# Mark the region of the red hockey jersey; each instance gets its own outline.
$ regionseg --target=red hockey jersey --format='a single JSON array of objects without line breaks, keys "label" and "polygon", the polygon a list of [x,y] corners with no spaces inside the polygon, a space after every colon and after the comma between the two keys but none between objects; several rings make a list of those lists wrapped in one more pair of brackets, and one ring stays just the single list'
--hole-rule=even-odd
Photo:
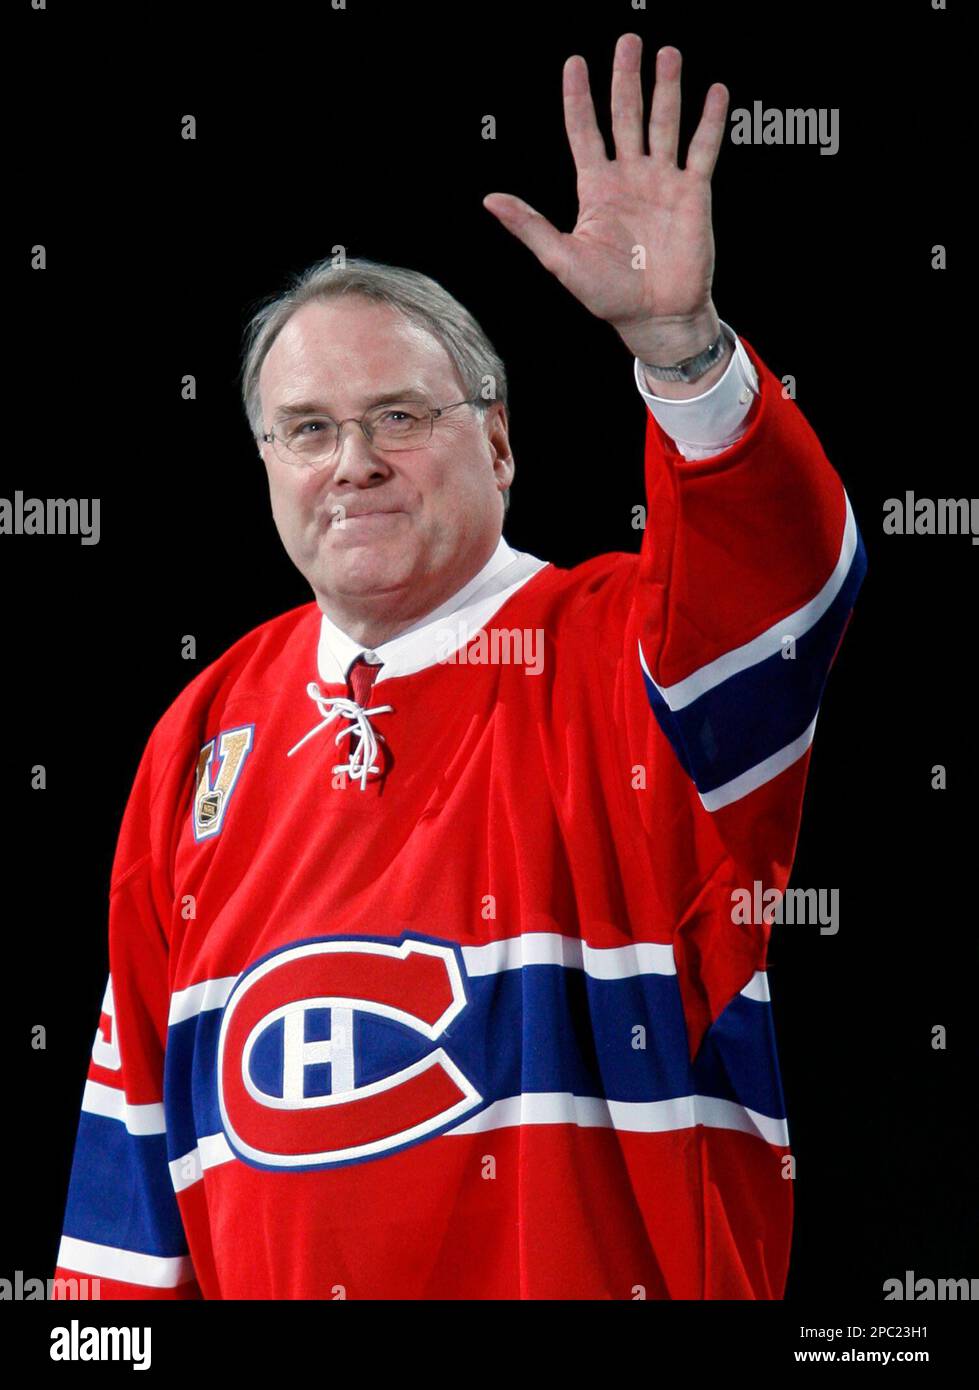
[{"label": "red hockey jersey", "polygon": [[[140,764],[119,837],[109,897],[109,979],[85,1088],[56,1274],[99,1278],[101,1298],[472,1299],[781,1298],[787,1273],[793,1208],[787,1129],[765,970],[769,925],[735,922],[734,892],[787,886],[820,696],[866,566],[863,547],[844,489],[804,417],[748,343],[760,396],[743,438],[709,460],[687,462],[647,412],[647,522],[640,554],[606,553],[568,570],[515,553],[513,581],[470,634],[424,633],[407,667],[383,667],[364,705],[316,664],[322,614],[311,602],[255,628],[194,679],[156,724]],[[356,742],[364,773],[335,772]]]}]

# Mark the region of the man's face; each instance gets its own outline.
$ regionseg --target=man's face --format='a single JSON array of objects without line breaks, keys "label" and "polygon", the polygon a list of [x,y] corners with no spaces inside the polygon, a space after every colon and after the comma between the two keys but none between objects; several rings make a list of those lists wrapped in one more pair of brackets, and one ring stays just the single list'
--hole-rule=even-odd
[{"label": "man's face", "polygon": [[[462,586],[492,556],[502,530],[502,485],[512,478],[504,406],[497,404],[484,414],[472,406],[461,406],[436,419],[430,440],[422,448],[395,452],[376,449],[354,422],[344,425],[333,457],[315,471],[283,462],[268,443],[260,447],[268,475],[274,520],[288,555],[310,583],[323,610],[342,614],[389,615],[407,622],[427,612]],[[467,396],[442,345],[390,306],[352,295],[305,305],[286,323],[263,362],[258,383],[266,432],[280,415],[313,409],[338,421],[361,416],[382,397],[395,392],[440,408]]]}]

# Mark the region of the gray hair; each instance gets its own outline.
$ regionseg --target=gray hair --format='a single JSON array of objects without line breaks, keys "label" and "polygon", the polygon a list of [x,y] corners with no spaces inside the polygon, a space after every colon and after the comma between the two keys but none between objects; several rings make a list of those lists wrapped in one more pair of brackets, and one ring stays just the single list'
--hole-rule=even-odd
[{"label": "gray hair", "polygon": [[[476,397],[475,407],[484,413],[496,402],[507,404],[507,384],[504,363],[472,314],[435,280],[417,271],[360,258],[326,258],[294,276],[289,288],[262,301],[246,326],[241,377],[243,405],[253,436],[258,440],[264,431],[259,391],[259,376],[264,359],[283,327],[297,310],[309,302],[354,293],[394,307],[415,325],[427,331],[444,347],[460,378],[467,396]],[[509,508],[510,490],[503,493],[504,513]]]}]

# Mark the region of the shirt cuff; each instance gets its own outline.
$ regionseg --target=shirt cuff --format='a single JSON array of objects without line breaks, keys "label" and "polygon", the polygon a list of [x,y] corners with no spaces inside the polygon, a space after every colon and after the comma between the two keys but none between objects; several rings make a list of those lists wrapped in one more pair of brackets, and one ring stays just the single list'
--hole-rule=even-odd
[{"label": "shirt cuff", "polygon": [[759,391],[757,372],[736,334],[724,321],[719,321],[734,349],[720,378],[702,394],[684,399],[673,399],[655,395],[649,390],[640,359],[634,359],[634,374],[639,391],[657,422],[687,460],[699,460],[723,451],[737,441],[746,430],[748,416]]}]

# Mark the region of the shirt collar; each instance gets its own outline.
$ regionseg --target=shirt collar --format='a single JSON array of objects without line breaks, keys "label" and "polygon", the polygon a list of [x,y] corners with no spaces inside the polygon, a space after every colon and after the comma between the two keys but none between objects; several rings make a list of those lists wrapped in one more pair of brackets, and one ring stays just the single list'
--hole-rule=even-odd
[{"label": "shirt collar", "polygon": [[377,681],[391,676],[409,674],[433,664],[466,643],[514,592],[549,562],[513,549],[501,536],[495,551],[481,570],[447,600],[397,636],[373,648],[367,648],[342,631],[326,614],[322,614],[317,659],[319,679],[328,683],[346,682],[351,664],[362,654],[369,664],[381,663],[384,669],[378,673]]}]

